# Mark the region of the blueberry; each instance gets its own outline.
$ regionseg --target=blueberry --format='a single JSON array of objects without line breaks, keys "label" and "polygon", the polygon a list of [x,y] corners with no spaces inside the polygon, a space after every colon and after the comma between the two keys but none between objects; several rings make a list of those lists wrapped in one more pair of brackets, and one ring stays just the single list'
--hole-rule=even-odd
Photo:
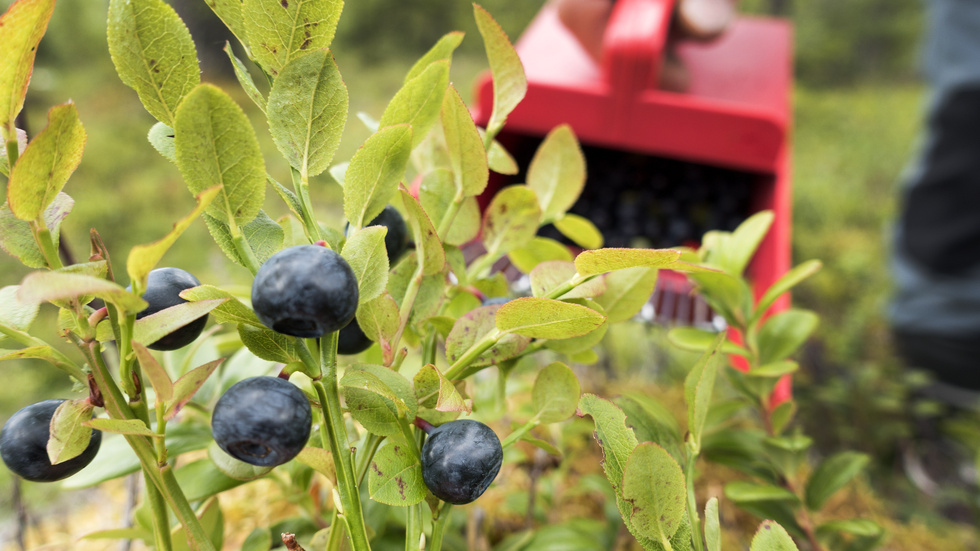
[{"label": "blueberry", "polygon": [[253,465],[266,467],[284,464],[296,456],[306,444],[311,432],[312,414],[309,402],[304,393],[294,385],[278,377],[261,376],[244,379],[232,386],[218,401],[213,410],[211,424],[214,441],[228,454],[242,461]]},{"label": "blueberry", "polygon": [[342,328],[353,320],[358,302],[358,284],[354,273],[346,261],[336,252],[318,245],[299,245],[280,251],[267,260],[260,268],[253,282],[251,296],[253,309],[262,323],[277,332],[303,338],[315,338]]},{"label": "blueberry", "polygon": [[365,225],[368,226],[383,226],[387,228],[387,232],[384,240],[387,255],[389,260],[389,264],[393,266],[398,259],[408,249],[408,228],[401,214],[392,205],[387,205],[380,214]]},{"label": "blueberry", "polygon": [[502,305],[509,302],[513,300],[513,298],[507,297],[487,297],[482,302],[482,306],[495,305]]},{"label": "blueberry", "polygon": [[472,420],[456,420],[444,424],[432,430],[424,444],[421,452],[423,481],[433,494],[444,501],[455,504],[467,504],[480,497],[495,478],[502,464],[503,452],[498,436],[485,424]]},{"label": "blueberry", "polygon": [[0,456],[9,469],[26,480],[38,482],[52,482],[64,479],[80,471],[94,459],[100,447],[102,434],[99,430],[93,430],[88,445],[80,455],[56,465],[50,463],[46,448],[50,433],[50,422],[55,411],[64,400],[54,399],[40,402],[27,406],[17,412],[4,424],[0,437]]},{"label": "blueberry", "polygon": [[[142,298],[148,302],[148,307],[137,314],[137,320],[170,307],[187,302],[178,295],[184,290],[201,285],[198,279],[188,272],[178,268],[159,268],[151,271],[148,275],[147,286]],[[202,332],[208,320],[208,315],[204,315],[149,345],[148,348],[163,351],[175,350],[183,347],[194,341]]]},{"label": "blueberry", "polygon": [[373,343],[365,334],[357,322],[356,318],[345,327],[339,331],[338,338],[338,346],[337,350],[339,354],[348,355],[354,355],[368,349]]}]

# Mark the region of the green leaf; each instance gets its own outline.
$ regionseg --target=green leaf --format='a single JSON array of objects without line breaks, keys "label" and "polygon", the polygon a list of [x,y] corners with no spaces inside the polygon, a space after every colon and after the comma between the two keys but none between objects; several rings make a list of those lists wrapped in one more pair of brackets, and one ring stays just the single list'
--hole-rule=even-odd
[{"label": "green leaf", "polygon": [[492,138],[500,131],[511,111],[520,103],[527,91],[527,81],[521,61],[505,33],[499,25],[486,10],[474,3],[474,13],[478,27],[483,39],[493,79],[493,108],[487,127],[487,132]]},{"label": "green leaf", "polygon": [[605,321],[606,317],[587,307],[555,300],[540,298],[519,298],[501,306],[496,315],[496,325],[497,329],[534,338],[559,339],[584,335],[598,328]]},{"label": "green leaf", "polygon": [[358,230],[348,237],[341,254],[353,270],[358,283],[359,299],[359,305],[369,302],[386,290],[389,266],[384,240],[388,229],[382,226],[373,226]]},{"label": "green leaf", "polygon": [[299,360],[294,338],[276,332],[269,329],[240,324],[237,329],[243,344],[255,355],[263,360],[285,363]]},{"label": "green leaf", "polygon": [[610,248],[584,251],[575,258],[575,266],[580,276],[588,276],[601,274],[612,271],[636,267],[667,268],[680,259],[680,252],[675,250]]},{"label": "green leaf", "polygon": [[846,451],[834,455],[824,460],[811,475],[806,486],[805,497],[806,504],[809,509],[815,511],[819,510],[833,494],[842,488],[861,471],[869,463],[869,457],[864,454],[850,451]]},{"label": "green leaf", "polygon": [[693,273],[687,277],[696,282],[698,291],[705,299],[713,310],[724,317],[730,325],[740,324],[746,318],[746,313],[750,307],[751,292],[744,280],[732,276],[726,273]]},{"label": "green leaf", "polygon": [[605,310],[609,323],[616,323],[630,319],[637,314],[650,299],[655,289],[658,272],[656,268],[639,267],[622,269],[607,274],[604,278],[606,290],[596,300]]},{"label": "green leaf", "polygon": [[[22,155],[25,150],[28,143],[27,133],[22,129],[17,128],[16,131],[16,141],[18,145],[18,155]],[[7,156],[5,153],[0,155],[0,173],[8,177],[10,173],[9,161]],[[1,127],[0,131],[5,131]],[[5,132],[0,132],[1,134]]]},{"label": "green leaf", "polygon": [[115,419],[95,418],[87,421],[83,421],[82,424],[90,428],[105,432],[141,436],[155,438],[159,438],[163,436],[150,430],[143,421],[136,419]]},{"label": "green leaf", "polygon": [[245,481],[236,480],[222,473],[210,459],[205,458],[184,465],[176,469],[175,473],[178,483],[186,495],[187,499],[191,502],[206,499],[217,494],[242,485]]},{"label": "green leaf", "polygon": [[456,188],[456,196],[475,196],[481,194],[488,184],[489,174],[486,151],[480,134],[464,102],[451,84],[444,97],[441,112],[441,123]]},{"label": "green leaf", "polygon": [[[224,520],[218,499],[214,497],[203,504],[197,513],[202,528],[215,549],[221,549],[224,537]],[[192,551],[198,547],[196,543],[192,549],[189,544],[190,540],[185,534],[184,526],[178,526],[172,530],[171,535],[173,551]]]},{"label": "green leaf", "polygon": [[50,434],[46,447],[48,458],[53,466],[76,457],[87,448],[93,430],[84,423],[92,418],[93,405],[86,399],[68,400],[61,403],[55,411],[51,419],[49,428]]},{"label": "green leaf", "polygon": [[400,196],[405,207],[407,222],[413,233],[417,258],[422,258],[422,274],[427,276],[439,273],[444,270],[446,261],[444,249],[438,235],[437,231],[432,222],[417,200],[406,189],[400,189]]},{"label": "green leaf", "polygon": [[[247,68],[241,60],[235,55],[229,42],[226,42],[224,50],[227,54],[231,63],[236,77],[242,88],[249,97],[259,108],[264,114],[267,109],[267,102],[265,98],[256,86]],[[233,3],[238,4],[240,10],[240,0],[222,0],[226,3]]]},{"label": "green leaf", "polygon": [[575,414],[581,394],[581,388],[577,378],[570,368],[561,362],[553,362],[547,366],[538,374],[532,389],[532,406],[541,423],[554,423],[563,421]]},{"label": "green leaf", "polygon": [[884,535],[884,529],[878,524],[872,520],[854,518],[829,521],[818,526],[817,531],[818,537],[824,536],[831,533],[841,532],[864,538],[876,538]]},{"label": "green leaf", "polygon": [[804,344],[819,322],[818,316],[810,311],[794,309],[790,309],[774,315],[765,322],[759,334],[758,342],[761,364],[768,364],[782,360],[796,352],[798,348]]},{"label": "green leaf", "polygon": [[392,441],[379,450],[371,464],[368,477],[368,486],[371,499],[378,502],[393,506],[408,506],[417,504],[424,500],[427,493],[427,489],[422,478],[421,463],[420,459],[408,446]]},{"label": "green leaf", "polygon": [[571,213],[565,213],[558,219],[554,220],[554,226],[563,235],[585,249],[597,249],[602,247],[604,242],[603,237],[599,229],[587,218]]},{"label": "green leaf", "polygon": [[217,299],[227,299],[210,312],[217,323],[241,323],[257,327],[264,327],[258,319],[252,310],[231,293],[223,289],[208,285],[202,285],[182,291],[179,296],[185,300],[193,302]]},{"label": "green leaf", "polygon": [[688,406],[688,431],[695,450],[700,450],[700,443],[711,402],[711,398],[718,369],[718,364],[724,358],[720,352],[722,346],[726,339],[726,333],[719,333],[709,347],[699,359],[685,379],[685,400]]},{"label": "green leaf", "polygon": [[0,323],[8,327],[25,332],[29,331],[31,325],[37,316],[39,308],[39,302],[22,301],[19,297],[18,292],[19,286],[7,286],[0,289]]},{"label": "green leaf", "polygon": [[162,0],[111,0],[109,5],[108,28],[108,41],[111,58],[123,83],[135,90],[147,111],[161,122],[174,127],[178,108],[187,95],[200,84],[200,73],[195,46],[188,29],[174,10]]},{"label": "green leaf", "polygon": [[453,384],[433,364],[427,364],[416,374],[413,380],[415,393],[419,406],[440,411],[457,411],[469,413],[472,411],[472,404],[465,400]]},{"label": "green leaf", "polygon": [[32,73],[37,47],[46,30],[54,8],[55,0],[20,0],[10,5],[8,10],[0,18],[0,42],[3,46],[4,53],[0,58],[0,131],[5,141],[15,140],[14,121],[22,109],[29,81]]},{"label": "green leaf", "polygon": [[149,346],[178,329],[205,316],[212,310],[220,305],[226,299],[215,299],[195,302],[184,302],[139,319],[134,326],[133,339],[142,344]]},{"label": "green leaf", "polygon": [[153,536],[152,532],[138,528],[122,528],[118,529],[112,529],[95,531],[84,535],[79,539],[92,540],[102,539],[117,540],[135,540],[139,539],[150,540]]},{"label": "green leaf", "polygon": [[384,344],[393,338],[398,329],[399,323],[399,307],[391,295],[386,290],[373,300],[359,304],[356,315],[357,322],[367,337],[374,341]]},{"label": "green leaf", "polygon": [[[532,296],[539,297],[546,296],[552,291],[568,282],[577,274],[574,264],[569,261],[546,261],[537,265],[529,274]],[[579,285],[557,298],[567,299],[574,298],[592,298],[602,295],[606,289],[604,279],[597,277]]]},{"label": "green leaf", "polygon": [[724,256],[726,261],[722,266],[727,273],[736,276],[741,276],[749,262],[754,255],[756,250],[768,231],[774,219],[773,211],[762,211],[750,217],[740,224],[732,233],[729,248]]},{"label": "green leaf", "polygon": [[421,74],[434,63],[441,61],[451,61],[452,55],[463,39],[464,33],[456,31],[457,32],[451,32],[441,37],[433,47],[429,50],[414,64],[405,77],[404,82],[407,83]]},{"label": "green leaf", "polygon": [[[288,63],[275,81],[269,94],[267,109],[270,132],[277,147],[293,168],[308,176],[314,176],[322,173],[329,167],[340,141],[346,121],[348,108],[348,91],[331,53],[327,50],[318,50]],[[292,5],[303,0],[291,0]]]},{"label": "green leaf", "polygon": [[[687,327],[677,327],[672,329],[668,333],[668,340],[676,346],[682,349],[691,351],[700,352],[710,349],[718,334],[717,332]],[[750,355],[746,349],[730,341],[726,340],[721,344],[721,351],[726,354],[734,354],[744,356]]]},{"label": "green leaf", "polygon": [[508,257],[512,264],[525,274],[529,273],[540,263],[548,261],[571,261],[573,257],[567,246],[549,238],[535,236],[532,240],[522,247],[509,251]]},{"label": "green leaf", "polygon": [[69,299],[86,296],[94,296],[116,305],[126,312],[139,312],[147,307],[146,301],[117,284],[108,280],[87,275],[75,274],[60,272],[33,272],[25,277],[18,291],[18,296],[21,301],[38,303],[43,302]]},{"label": "green leaf", "polygon": [[[544,344],[546,348],[568,356],[571,361],[578,362],[578,360],[574,359],[576,355],[589,350],[598,345],[605,336],[609,328],[608,322],[604,321],[598,328],[584,335],[568,338],[547,340]],[[601,306],[591,299],[568,299],[567,302],[586,307],[602,315],[606,315]]]},{"label": "green leaf", "polygon": [[284,72],[287,64],[312,52],[329,47],[333,39],[343,6],[343,0],[244,0],[242,8],[245,32],[253,59],[269,73],[274,76]]},{"label": "green leaf", "polygon": [[197,205],[190,214],[175,224],[170,232],[163,238],[150,244],[133,246],[127,258],[127,272],[134,287],[142,290],[146,289],[148,274],[159,262],[173,244],[191,224],[203,210],[207,208],[220,191],[219,187],[215,186],[204,190],[196,197]]},{"label": "green leaf", "polygon": [[[438,225],[446,214],[455,196],[455,185],[453,179],[453,173],[447,169],[436,169],[424,175],[419,188],[419,202],[432,221],[434,225]],[[474,239],[479,232],[480,228],[481,215],[479,205],[475,197],[465,197],[462,202],[451,225],[445,239],[445,243],[455,245],[464,245]]]},{"label": "green leaf", "polygon": [[151,145],[165,158],[176,165],[177,163],[176,151],[174,142],[175,132],[171,127],[161,122],[157,122],[151,127],[147,137]]},{"label": "green leaf", "polygon": [[265,165],[253,128],[241,108],[219,88],[203,83],[189,94],[177,110],[175,129],[175,146],[179,169],[192,193],[197,194],[217,184],[224,185],[220,193],[206,210],[207,214],[231,226],[244,225],[253,220],[261,209],[265,193]]},{"label": "green leaf", "polygon": [[[447,360],[451,363],[456,361],[472,346],[495,328],[495,316],[500,307],[499,305],[490,305],[477,308],[458,318],[446,339],[446,350]],[[503,337],[492,347],[474,360],[470,365],[474,367],[496,364],[517,356],[525,349],[530,342],[530,337],[514,334],[510,334]]]},{"label": "green leaf", "polygon": [[152,384],[158,404],[162,402],[167,402],[173,399],[174,388],[172,380],[167,372],[146,347],[134,340],[132,343],[134,351],[138,360],[143,373]]},{"label": "green leaf", "polygon": [[25,221],[34,221],[39,217],[61,191],[71,175],[80,163],[87,136],[78,116],[74,103],[70,102],[50,108],[48,115],[48,125],[29,144],[11,171],[7,191],[8,203],[15,216]]},{"label": "green leaf", "polygon": [[784,528],[777,523],[771,520],[766,520],[762,522],[751,543],[750,551],[798,551],[797,547],[790,536]]},{"label": "green leaf", "polygon": [[621,408],[626,416],[627,426],[631,427],[639,441],[650,441],[658,444],[668,451],[678,461],[683,460],[681,432],[679,425],[672,412],[655,399],[641,392],[631,392],[615,399],[614,403]]},{"label": "green leaf", "polygon": [[165,414],[165,419],[172,419],[180,410],[185,405],[192,399],[194,395],[202,386],[224,360],[224,358],[218,359],[201,365],[189,371],[180,377],[174,384],[173,398],[168,402]]},{"label": "green leaf", "polygon": [[410,383],[402,376],[386,367],[360,364],[347,369],[340,382],[348,409],[353,417],[370,432],[383,436],[392,436],[400,433],[399,418],[414,419],[416,408],[416,399]]},{"label": "green leaf", "polygon": [[593,435],[602,448],[604,458],[602,462],[602,466],[607,478],[618,496],[622,496],[622,482],[628,459],[637,446],[637,441],[633,431],[626,425],[626,417],[622,410],[609,401],[592,394],[584,394],[579,401],[577,416],[589,415],[594,419],[596,429]]},{"label": "green leaf", "polygon": [[205,2],[220,19],[229,30],[234,34],[247,50],[248,48],[247,37],[244,24],[242,0],[205,0]]},{"label": "green leaf", "polygon": [[771,419],[774,434],[780,434],[793,418],[796,412],[796,405],[794,401],[789,400],[779,404],[772,412]]},{"label": "green leaf", "polygon": [[726,498],[740,505],[747,503],[769,501],[777,501],[798,502],[797,496],[788,490],[777,486],[741,481],[735,481],[725,485],[724,493]]},{"label": "green leaf", "polygon": [[[535,154],[528,169],[527,178],[527,185],[536,192],[543,212],[542,219],[544,223],[553,222],[562,233],[571,238],[562,228],[562,224],[567,228],[571,227],[574,236],[576,225],[587,234],[585,241],[595,242],[595,236],[599,232],[586,220],[581,218],[560,224],[567,210],[575,203],[584,187],[586,175],[585,160],[574,133],[568,125],[560,125],[549,132]],[[598,246],[582,245],[588,248],[596,248],[601,245],[601,234],[598,234]],[[587,226],[591,226],[592,233]]]},{"label": "green leaf", "polygon": [[488,168],[499,174],[510,175],[516,175],[521,171],[516,161],[504,147],[497,141],[493,139],[487,152],[487,156]]},{"label": "green leaf", "polygon": [[686,510],[687,497],[684,475],[680,467],[667,451],[655,443],[645,442],[639,444],[630,455],[624,470],[622,493],[624,499],[630,503],[632,508],[631,521],[636,530],[645,536],[656,541],[669,541],[679,527]]},{"label": "green leaf", "polygon": [[712,497],[706,502],[705,513],[704,535],[706,544],[706,551],[721,551],[721,535],[717,497]]},{"label": "green leaf", "polygon": [[411,150],[412,128],[407,125],[398,125],[381,129],[365,141],[352,158],[345,174],[344,193],[344,213],[353,228],[360,228],[380,214],[396,193],[399,182],[403,178]]},{"label": "green leaf", "polygon": [[428,134],[439,118],[442,104],[449,82],[449,60],[432,62],[422,73],[408,80],[389,103],[379,121],[379,128],[408,123],[412,129],[412,147],[417,146]]},{"label": "green leaf", "polygon": [[[282,249],[285,236],[284,230],[261,209],[254,219],[239,229],[259,263],[263,263],[274,254]],[[230,228],[227,224],[205,213],[204,220],[214,240],[229,259],[241,266],[248,267],[246,261],[242,259],[234,243]]]},{"label": "green leaf", "polygon": [[[24,265],[31,268],[42,268],[47,267],[47,263],[34,238],[29,224],[17,218],[10,210],[8,204],[4,203],[0,208],[0,245],[7,253],[16,258]],[[55,247],[59,246],[60,228],[61,222],[72,210],[74,203],[73,199],[64,193],[60,193],[44,213],[45,224],[50,231]]]},{"label": "green leaf", "polygon": [[810,260],[799,265],[791,269],[772,285],[758,301],[752,322],[758,321],[766,312],[769,308],[781,295],[820,270],[822,266],[821,262],[817,260]]},{"label": "green leaf", "polygon": [[751,368],[747,375],[757,377],[776,378],[796,372],[799,368],[798,362],[788,360],[783,360]]},{"label": "green leaf", "polygon": [[331,452],[321,448],[306,446],[296,457],[297,461],[313,469],[326,477],[335,484],[337,479],[335,466]]},{"label": "green leaf", "polygon": [[489,255],[495,258],[506,254],[512,250],[525,246],[535,237],[541,218],[541,211],[535,192],[526,186],[513,185],[500,190],[493,198],[486,210],[482,228],[482,240]]},{"label": "green leaf", "polygon": [[252,465],[239,460],[233,457],[220,448],[216,442],[212,442],[208,447],[208,456],[218,469],[222,473],[235,480],[246,481],[254,480],[268,474],[275,467],[269,466],[265,467]]},{"label": "green leaf", "polygon": [[[423,277],[408,322],[413,325],[424,322],[428,318],[439,314],[439,310],[445,298],[445,291],[447,284],[445,267],[443,271]],[[397,304],[403,303],[409,282],[415,276],[417,268],[417,256],[414,252],[404,255],[389,274],[388,290]]]},{"label": "green leaf", "polygon": [[[273,540],[271,532],[268,527],[258,527],[251,531],[242,544],[240,551],[270,551],[273,546]],[[238,3],[238,0],[230,0]]]}]

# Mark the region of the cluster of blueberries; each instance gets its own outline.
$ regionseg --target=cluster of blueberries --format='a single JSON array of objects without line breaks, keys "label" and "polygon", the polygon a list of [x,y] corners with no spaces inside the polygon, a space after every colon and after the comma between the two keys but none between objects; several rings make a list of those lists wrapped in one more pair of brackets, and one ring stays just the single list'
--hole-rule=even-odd
[{"label": "cluster of blueberries", "polygon": [[[318,338],[338,330],[338,352],[345,355],[363,352],[372,344],[355,321],[359,286],[351,266],[336,252],[320,245],[298,245],[277,252],[261,266],[254,279],[251,294],[253,310],[263,324],[276,332],[300,338]],[[298,455],[310,438],[313,411],[305,394],[296,386],[279,377],[263,376],[244,379],[231,387],[217,401],[212,414],[212,434],[217,444],[230,455],[252,465],[268,467],[284,464]],[[466,504],[481,496],[501,468],[503,454],[500,440],[489,426],[473,420],[457,420],[429,429],[422,451],[422,475],[431,493],[449,503]],[[63,400],[48,400],[25,407],[10,417],[0,433],[0,456],[11,471],[30,481],[53,482],[75,474],[91,462],[100,447],[101,433],[95,429],[87,448],[79,456],[52,466],[46,450],[52,416]],[[177,268],[162,268],[151,271],[143,297],[150,305],[136,317],[140,318],[186,301],[178,293],[201,284],[192,274]],[[407,248],[407,228],[400,214],[390,206],[369,224],[388,227],[385,245],[390,260],[395,261]],[[193,342],[203,330],[208,318],[203,316],[148,346],[156,350],[175,350]]]}]

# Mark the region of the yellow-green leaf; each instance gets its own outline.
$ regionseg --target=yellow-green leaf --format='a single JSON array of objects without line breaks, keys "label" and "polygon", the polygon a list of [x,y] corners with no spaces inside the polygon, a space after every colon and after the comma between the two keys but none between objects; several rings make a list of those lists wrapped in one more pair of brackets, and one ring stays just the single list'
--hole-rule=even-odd
[{"label": "yellow-green leaf", "polygon": [[412,230],[416,247],[416,252],[422,263],[422,275],[430,275],[441,272],[446,264],[445,251],[440,241],[436,230],[428,216],[419,203],[408,191],[401,189],[400,193],[407,215],[407,221]]},{"label": "yellow-green leaf", "polygon": [[[542,209],[544,222],[560,220],[565,213],[577,200],[585,184],[586,173],[585,160],[575,135],[568,125],[562,125],[553,129],[546,137],[539,147],[528,169],[527,185],[536,192]],[[556,222],[556,226],[561,231],[561,227]]]},{"label": "yellow-green leaf", "polygon": [[343,0],[244,0],[242,7],[244,28],[251,53],[256,62],[272,75],[277,75],[291,61],[313,51],[329,47],[333,39],[343,6]]},{"label": "yellow-green leaf", "polygon": [[515,333],[533,338],[558,339],[574,337],[586,334],[598,328],[605,320],[605,316],[585,306],[548,299],[527,297],[516,299],[501,306],[496,315],[496,327],[501,331]]},{"label": "yellow-green leaf", "polygon": [[372,226],[355,231],[346,241],[341,254],[353,269],[358,285],[359,305],[368,302],[379,296],[386,288],[389,268],[384,239],[388,228],[381,226]]},{"label": "yellow-green leaf", "polygon": [[33,70],[34,60],[38,45],[46,30],[55,5],[55,0],[17,0],[0,18],[0,44],[4,50],[0,58],[0,130],[5,141],[17,140],[13,122],[22,109],[29,81]]},{"label": "yellow-green leaf", "polygon": [[449,61],[438,61],[429,65],[422,73],[405,83],[387,106],[378,124],[380,128],[400,124],[411,124],[413,135],[412,142],[413,148],[423,140],[438,120],[444,96],[449,83]]},{"label": "yellow-green leaf", "polygon": [[61,403],[55,411],[50,422],[50,433],[46,448],[49,460],[53,466],[78,456],[87,448],[93,429],[83,424],[91,418],[93,406],[86,398],[76,400],[67,400]]},{"label": "yellow-green leaf", "polygon": [[147,307],[146,301],[112,281],[88,275],[59,272],[32,272],[23,280],[18,291],[18,296],[21,301],[38,303],[48,301],[55,301],[87,296],[94,296],[114,304],[126,312],[135,313],[141,311]]},{"label": "yellow-green leaf", "polygon": [[344,192],[344,214],[353,228],[360,228],[379,215],[395,194],[405,171],[411,150],[412,130],[410,126],[403,124],[382,129],[368,138],[353,156],[345,173]]},{"label": "yellow-green leaf", "polygon": [[527,81],[523,66],[513,46],[501,27],[486,10],[474,3],[474,13],[479,31],[482,35],[493,79],[493,106],[491,116],[487,125],[487,132],[490,138],[494,138],[503,126],[507,117],[525,96],[527,89]]},{"label": "yellow-green leaf", "polygon": [[457,91],[450,85],[444,96],[441,112],[441,123],[458,196],[475,196],[483,192],[487,185],[489,177],[486,151],[480,134],[465,104]]},{"label": "yellow-green leaf", "polygon": [[597,249],[603,246],[604,240],[600,230],[587,218],[571,213],[566,213],[560,218],[554,221],[554,226],[563,235],[585,249]]},{"label": "yellow-green leaf", "polygon": [[494,197],[485,212],[482,240],[489,254],[495,258],[526,245],[535,237],[542,214],[535,192],[526,186],[514,185],[500,190]]},{"label": "yellow-green leaf", "polygon": [[584,251],[577,256],[575,260],[576,269],[581,276],[595,275],[622,269],[640,267],[665,268],[679,259],[681,253],[675,250],[665,249],[639,249],[617,248],[607,248],[603,249]]}]

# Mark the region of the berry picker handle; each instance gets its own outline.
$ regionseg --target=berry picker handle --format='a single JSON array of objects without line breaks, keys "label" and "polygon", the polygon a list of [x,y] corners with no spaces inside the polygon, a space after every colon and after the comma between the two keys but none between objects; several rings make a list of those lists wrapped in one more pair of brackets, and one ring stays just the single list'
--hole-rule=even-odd
[{"label": "berry picker handle", "polygon": [[664,58],[675,0],[618,0],[610,17],[603,40],[602,70],[605,80],[617,96],[630,97],[650,87],[658,81]]}]

